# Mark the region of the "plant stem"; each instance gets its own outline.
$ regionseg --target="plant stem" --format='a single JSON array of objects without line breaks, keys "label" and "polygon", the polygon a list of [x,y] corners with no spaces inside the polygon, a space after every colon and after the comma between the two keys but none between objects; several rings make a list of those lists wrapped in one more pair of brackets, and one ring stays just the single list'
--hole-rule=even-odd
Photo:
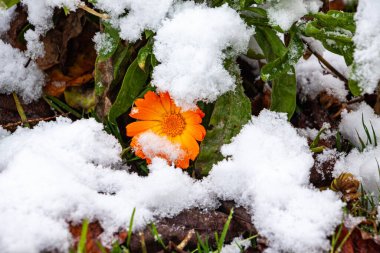
[{"label": "plant stem", "polygon": [[100,13],[91,8],[84,4],[80,4],[79,7],[80,8],[89,13],[102,19],[108,19],[110,18],[109,15],[102,13]]},{"label": "plant stem", "polygon": [[27,119],[25,112],[17,95],[14,91],[12,94],[15,102],[16,108],[23,124],[26,127],[31,128],[31,127]]}]

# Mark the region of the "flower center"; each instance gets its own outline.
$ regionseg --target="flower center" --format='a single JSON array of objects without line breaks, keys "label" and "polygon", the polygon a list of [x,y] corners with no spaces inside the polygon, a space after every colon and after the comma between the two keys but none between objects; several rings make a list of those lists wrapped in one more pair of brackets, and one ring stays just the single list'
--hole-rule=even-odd
[{"label": "flower center", "polygon": [[162,122],[162,132],[167,135],[173,137],[174,137],[181,134],[185,128],[186,123],[185,122],[184,118],[179,114],[169,114],[165,116]]}]

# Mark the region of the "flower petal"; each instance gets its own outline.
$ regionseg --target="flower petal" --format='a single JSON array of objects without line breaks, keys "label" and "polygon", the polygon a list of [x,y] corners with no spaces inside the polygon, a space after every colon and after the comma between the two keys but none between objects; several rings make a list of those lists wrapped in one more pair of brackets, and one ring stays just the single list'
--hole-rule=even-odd
[{"label": "flower petal", "polygon": [[138,121],[128,124],[126,127],[127,136],[131,137],[136,135],[142,132],[144,132],[148,130],[157,131],[157,130],[160,126],[160,123],[157,121]]},{"label": "flower petal", "polygon": [[186,122],[186,124],[199,124],[203,121],[202,120],[201,116],[193,111],[185,111],[187,112],[183,112],[182,115],[184,118]]},{"label": "flower petal", "polygon": [[168,93],[166,91],[165,93],[161,93],[159,94],[161,101],[161,103],[163,107],[167,113],[171,113],[171,106],[173,102],[172,101]]},{"label": "flower petal", "polygon": [[197,142],[194,138],[194,137],[189,134],[185,133],[181,135],[181,144],[188,154],[192,160],[196,160],[195,159],[199,153],[199,146]]},{"label": "flower petal", "polygon": [[187,126],[186,124],[185,132],[189,133],[192,136],[198,141],[202,141],[204,138],[206,134],[206,130],[205,129],[202,125],[198,124],[196,125],[192,124],[188,124]]},{"label": "flower petal", "polygon": [[157,121],[161,121],[163,117],[163,113],[159,113],[156,111],[150,108],[144,107],[133,107],[130,114],[128,115],[131,117],[140,120]]},{"label": "flower petal", "polygon": [[135,104],[137,108],[141,108],[140,107],[149,109],[156,112],[156,113],[162,115],[160,114],[166,113],[166,112],[161,103],[160,97],[155,93],[151,91],[148,91],[144,96],[144,98],[140,98],[135,100]]}]

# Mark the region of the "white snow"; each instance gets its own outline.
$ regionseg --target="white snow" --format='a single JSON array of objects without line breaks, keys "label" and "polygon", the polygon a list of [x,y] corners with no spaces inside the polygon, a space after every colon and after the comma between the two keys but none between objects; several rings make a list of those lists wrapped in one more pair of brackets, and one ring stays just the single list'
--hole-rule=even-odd
[{"label": "white snow", "polygon": [[367,135],[363,126],[362,119],[363,115],[364,122],[368,129],[373,141],[373,135],[371,125],[371,123],[376,134],[378,142],[380,143],[380,133],[378,132],[380,128],[380,117],[374,113],[374,110],[368,105],[364,102],[360,103],[356,109],[349,112],[345,111],[341,114],[342,118],[341,122],[339,126],[339,130],[344,137],[350,141],[357,147],[362,147],[359,139],[358,134],[365,144],[367,141]]},{"label": "white snow", "polygon": [[155,37],[154,54],[161,63],[154,68],[152,84],[156,86],[159,91],[169,92],[177,105],[187,108],[192,108],[197,101],[202,101],[213,102],[221,95],[226,92],[235,88],[235,80],[224,67],[223,63],[226,58],[230,58],[246,51],[248,46],[250,36],[253,32],[246,25],[239,16],[237,12],[226,5],[218,8],[209,8],[203,5],[190,5],[190,8],[180,8],[173,14],[173,18],[165,20],[162,26],[157,32]]},{"label": "white snow", "polygon": [[[350,172],[361,180],[365,189],[370,192],[378,196],[379,192],[378,190],[380,186],[379,171],[378,160],[380,163],[380,146],[375,147],[369,143],[362,153],[357,149],[353,149],[346,157],[342,157],[336,164],[334,169],[334,173],[337,177],[341,172]],[[362,122],[362,115],[363,115],[365,123],[370,133],[373,143],[374,141],[371,125],[372,124],[377,136],[377,142],[380,143],[378,130],[380,129],[380,117],[376,115],[370,106],[363,102],[354,110],[350,112],[346,112],[342,113],[342,119],[339,128],[340,131],[345,138],[349,140],[357,147],[361,147],[360,140],[359,142],[358,133],[364,143],[367,143],[367,137]]]},{"label": "white snow", "polygon": [[140,177],[125,170],[112,170],[109,165],[120,162],[119,154],[121,150],[116,139],[102,131],[102,125],[91,119],[72,122],[67,119],[59,118],[57,122],[41,123],[32,130],[19,128],[14,134],[0,139],[0,196],[0,248],[3,253],[28,252],[34,253],[57,248],[61,252],[67,252],[70,242],[67,221],[78,222],[85,218],[99,221],[105,230],[102,237],[109,244],[114,232],[128,227],[132,210],[136,206],[136,214],[134,222],[134,229],[141,229],[149,222],[161,217],[174,215],[186,208],[197,207],[215,207],[215,202],[209,198],[205,188],[181,170],[168,166],[166,161],[155,158],[149,168],[151,172],[148,177]]},{"label": "white snow", "polygon": [[104,54],[111,52],[112,46],[114,41],[110,35],[106,33],[97,32],[94,36],[93,40],[95,44],[95,49],[99,55],[100,51],[103,51]]},{"label": "white snow", "polygon": [[300,137],[287,121],[286,114],[278,114],[264,110],[257,118],[253,117],[251,122],[247,124],[231,143],[222,147],[222,152],[226,159],[214,166],[208,179],[213,190],[220,198],[229,200],[233,199],[239,204],[248,207],[253,216],[253,222],[259,233],[269,240],[269,252],[321,252],[329,248],[328,236],[332,234],[336,226],[341,222],[342,214],[342,203],[334,193],[328,190],[322,192],[309,185],[309,171],[313,164],[313,160],[307,144],[306,139]]},{"label": "white snow", "polygon": [[380,1],[368,0],[360,0],[355,18],[356,24],[356,32],[353,39],[355,44],[354,60],[356,64],[356,69],[354,74],[354,78],[359,81],[359,85],[363,89],[363,93],[368,93],[370,94],[374,92],[380,79],[380,13]]},{"label": "white snow", "polygon": [[[140,39],[141,35],[144,30],[149,30],[156,31],[160,26],[162,21],[166,16],[175,0],[151,0],[147,1],[135,0],[97,0],[96,7],[110,14],[114,26],[120,28],[120,38],[134,42]],[[128,15],[123,15],[127,11],[128,11]]]},{"label": "white snow", "polygon": [[185,156],[185,152],[179,144],[173,144],[169,139],[164,136],[160,136],[151,131],[148,131],[141,134],[137,137],[137,142],[139,147],[148,159],[152,159],[159,156],[162,156],[169,160],[171,163],[175,163],[177,160],[181,160]]},{"label": "white snow", "polygon": [[[246,249],[251,245],[251,242],[249,240],[245,240],[241,237],[235,237],[230,244],[224,245],[221,251],[221,253],[241,253],[241,248],[245,250]],[[240,249],[239,247],[240,245]]]},{"label": "white snow", "polygon": [[[321,64],[317,58],[313,55],[308,59],[306,60],[302,58],[299,61],[296,66],[296,73],[298,89],[300,94],[303,98],[309,97],[311,99],[315,99],[321,92],[325,92],[330,95],[338,99],[343,102],[346,101],[346,96],[348,95],[348,91],[345,87],[345,83],[341,80],[327,71]],[[332,53],[329,51],[323,51],[319,49],[320,52],[325,59],[341,73],[348,78],[348,69],[342,56]]]},{"label": "white snow", "polygon": [[42,92],[42,87],[44,84],[44,76],[43,72],[39,69],[34,61],[31,61],[26,68],[24,66],[27,64],[28,60],[24,53],[17,49],[16,49],[0,40],[0,93],[4,94],[8,94],[15,92],[22,97],[25,102],[27,103],[37,99],[41,96]]},{"label": "white snow", "polygon": [[269,7],[267,10],[270,21],[275,25],[279,25],[283,30],[287,30],[291,27],[293,23],[299,20],[300,18],[309,13],[313,13],[318,12],[319,8],[322,6],[322,2],[319,0],[269,0]]},{"label": "white snow", "polygon": [[13,6],[12,8],[5,10],[4,10],[0,8],[0,37],[6,32],[9,30],[11,21],[12,21],[15,15],[15,12],[16,6]]}]

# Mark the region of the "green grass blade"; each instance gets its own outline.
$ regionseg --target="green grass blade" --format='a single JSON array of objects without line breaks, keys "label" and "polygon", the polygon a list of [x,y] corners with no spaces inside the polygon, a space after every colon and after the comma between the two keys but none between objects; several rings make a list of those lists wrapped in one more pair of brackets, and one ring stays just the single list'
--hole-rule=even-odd
[{"label": "green grass blade", "polygon": [[130,222],[128,231],[127,246],[128,250],[130,248],[130,244],[132,235],[132,230],[134,219],[136,208],[134,208],[132,213]]},{"label": "green grass blade", "polygon": [[228,231],[233,215],[234,212],[232,208],[231,210],[226,223],[225,224],[221,235],[219,240],[218,241],[218,251],[216,252],[220,253],[222,248]]},{"label": "green grass blade", "polygon": [[80,239],[77,250],[77,253],[85,253],[85,245],[86,245],[88,229],[89,221],[90,220],[86,219],[83,221],[81,234]]}]

